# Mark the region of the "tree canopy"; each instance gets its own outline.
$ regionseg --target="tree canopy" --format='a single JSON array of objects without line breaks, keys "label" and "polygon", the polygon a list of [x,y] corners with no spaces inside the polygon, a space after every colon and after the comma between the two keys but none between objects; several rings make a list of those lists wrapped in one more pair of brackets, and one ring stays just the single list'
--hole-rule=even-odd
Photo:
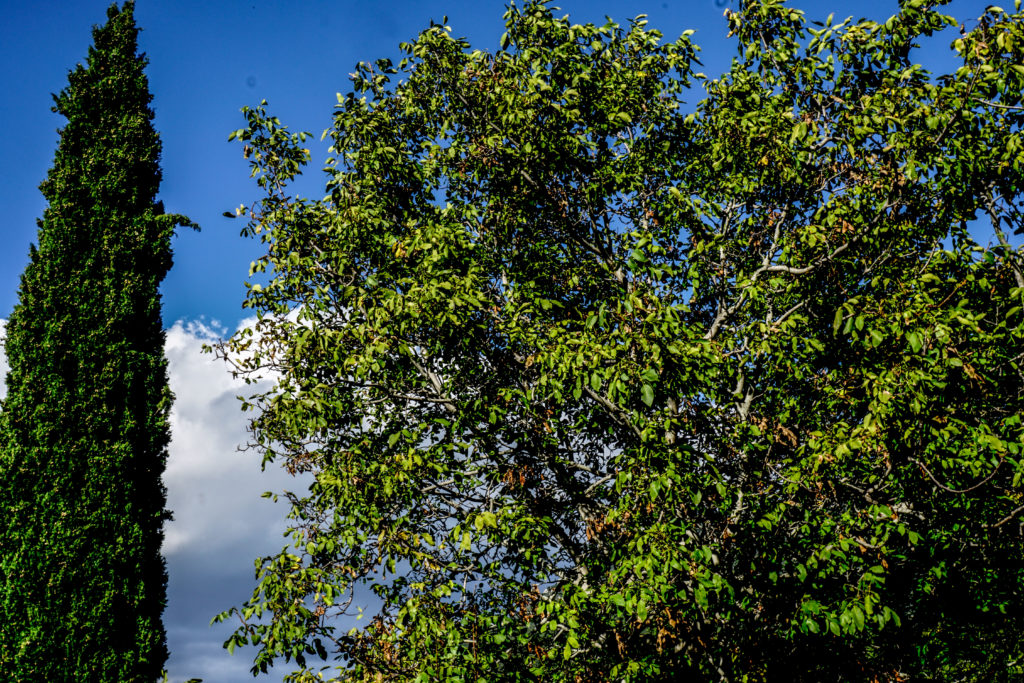
[{"label": "tree canopy", "polygon": [[153,127],[144,56],[138,53],[133,1],[109,8],[105,25],[94,28],[88,59],[69,73],[67,88],[54,97],[54,111],[65,117],[53,166],[40,188],[48,203],[19,288],[19,301],[6,325],[7,389],[0,422],[0,677],[16,683],[88,681],[115,683],[156,681],[168,655],[161,617],[165,605],[166,573],[160,550],[167,513],[161,476],[165,465],[171,397],[167,384],[158,286],[171,264],[170,239],[176,224],[190,224],[183,216],[167,215],[155,198],[160,184],[160,141]]},{"label": "tree canopy", "polygon": [[259,320],[220,348],[244,377],[270,376],[275,386],[250,398],[253,442],[265,460],[316,477],[308,492],[290,495],[291,542],[280,554],[257,561],[257,586],[250,601],[218,617],[242,619],[227,646],[256,645],[255,672],[284,659],[298,666],[289,681],[336,680],[706,680],[745,681],[1008,680],[1022,671],[1024,408],[1024,254],[1010,242],[1020,233],[1024,15],[992,8],[949,46],[958,68],[938,75],[913,62],[913,47],[956,22],[935,1],[905,0],[890,20],[811,21],[781,0],[747,0],[726,18],[739,52],[729,71],[715,80],[702,75],[689,32],[670,42],[639,17],[625,25],[578,25],[536,1],[507,11],[507,30],[496,52],[477,51],[441,23],[403,45],[404,59],[360,65],[334,114],[324,199],[294,198],[288,186],[308,161],[304,134],[293,134],[262,105],[245,109],[246,127],[236,132],[265,197],[241,212],[266,247],[247,300]]}]

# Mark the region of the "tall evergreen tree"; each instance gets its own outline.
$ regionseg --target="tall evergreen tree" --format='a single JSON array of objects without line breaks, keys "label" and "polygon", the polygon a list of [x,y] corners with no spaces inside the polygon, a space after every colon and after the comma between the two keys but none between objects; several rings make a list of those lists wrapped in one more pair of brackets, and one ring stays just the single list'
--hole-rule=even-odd
[{"label": "tall evergreen tree", "polygon": [[55,99],[54,111],[66,117],[53,166],[40,188],[48,201],[20,288],[19,301],[7,326],[8,392],[0,419],[0,669],[5,682],[82,681],[118,683],[156,680],[168,655],[161,618],[166,594],[166,568],[160,553],[163,523],[169,516],[161,476],[165,467],[170,404],[158,286],[171,264],[170,240],[176,225],[192,225],[183,216],[165,215],[158,200],[160,142],[152,124],[145,55],[138,53],[133,1],[109,8],[107,25],[93,28],[94,44],[85,63],[69,72],[69,84]]}]

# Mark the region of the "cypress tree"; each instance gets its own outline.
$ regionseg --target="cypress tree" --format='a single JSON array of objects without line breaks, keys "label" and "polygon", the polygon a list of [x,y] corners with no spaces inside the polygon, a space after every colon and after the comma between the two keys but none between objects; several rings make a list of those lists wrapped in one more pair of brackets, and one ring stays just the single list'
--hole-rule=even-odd
[{"label": "cypress tree", "polygon": [[66,118],[52,169],[40,188],[48,201],[19,291],[19,301],[7,325],[8,391],[0,418],[0,676],[7,682],[80,681],[120,683],[157,680],[168,655],[162,620],[166,591],[166,568],[160,552],[164,521],[169,518],[161,476],[165,467],[171,395],[168,386],[158,286],[171,264],[170,240],[176,225],[193,225],[181,216],[165,214],[158,200],[160,142],[152,124],[145,55],[138,53],[133,1],[108,8],[106,25],[95,28],[86,63],[71,70],[67,87],[55,97],[53,110]]}]

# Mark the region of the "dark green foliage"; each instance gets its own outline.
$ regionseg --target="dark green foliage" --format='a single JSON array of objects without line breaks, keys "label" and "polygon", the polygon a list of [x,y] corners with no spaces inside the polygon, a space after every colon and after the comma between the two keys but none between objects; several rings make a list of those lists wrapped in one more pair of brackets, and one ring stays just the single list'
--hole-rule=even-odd
[{"label": "dark green foliage", "polygon": [[153,126],[144,56],[138,53],[132,1],[109,8],[107,25],[95,28],[87,62],[70,72],[68,86],[56,97],[54,110],[67,118],[53,165],[41,189],[49,203],[20,286],[20,300],[7,325],[8,392],[0,418],[0,676],[6,682],[152,682],[158,678],[167,654],[162,618],[167,576],[160,550],[167,513],[161,476],[165,466],[171,396],[167,384],[158,286],[171,264],[170,239],[175,226],[188,221],[165,214],[155,198],[160,180],[160,143]]},{"label": "dark green foliage", "polygon": [[[939,77],[909,62],[912,46],[953,22],[925,0],[905,0],[891,20],[812,23],[780,0],[746,0],[728,19],[739,53],[729,72],[714,81],[694,73],[694,49],[686,35],[670,43],[637,19],[629,27],[572,25],[541,2],[510,10],[501,50],[486,54],[434,25],[405,47],[403,62],[361,65],[334,116],[332,161],[324,200],[295,200],[286,187],[308,157],[301,142],[261,107],[247,110],[247,127],[237,131],[266,197],[249,209],[248,232],[265,240],[268,284],[252,287],[248,302],[262,317],[223,349],[253,375],[276,371],[276,389],[252,398],[254,439],[267,458],[316,475],[308,494],[291,496],[294,545],[259,563],[259,583],[228,646],[255,644],[257,669],[287,658],[300,664],[291,681],[315,681],[325,655],[334,680],[743,681],[1012,681],[1024,674],[1020,626],[1024,611],[1024,333],[1022,252],[1009,244],[1009,231],[1023,232],[1024,15],[994,8],[950,47],[961,67]],[[344,616],[372,590],[378,598],[372,617],[355,625]]]}]

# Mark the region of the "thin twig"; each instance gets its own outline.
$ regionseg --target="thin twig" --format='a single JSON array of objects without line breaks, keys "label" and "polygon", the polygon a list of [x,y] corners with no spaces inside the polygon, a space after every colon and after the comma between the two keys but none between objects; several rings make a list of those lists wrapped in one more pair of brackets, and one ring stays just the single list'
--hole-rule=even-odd
[{"label": "thin twig", "polygon": [[1004,518],[998,522],[992,525],[986,525],[990,528],[997,528],[1012,520],[1019,514],[1024,511],[1024,505],[1023,505],[1013,510],[1009,515]]},{"label": "thin twig", "polygon": [[989,475],[976,484],[965,489],[955,489],[939,482],[936,478],[922,462],[911,457],[910,461],[918,465],[927,476],[938,486],[945,491],[956,494],[961,494],[968,493],[977,489],[990,481],[998,471],[1003,462],[1001,460]]}]

